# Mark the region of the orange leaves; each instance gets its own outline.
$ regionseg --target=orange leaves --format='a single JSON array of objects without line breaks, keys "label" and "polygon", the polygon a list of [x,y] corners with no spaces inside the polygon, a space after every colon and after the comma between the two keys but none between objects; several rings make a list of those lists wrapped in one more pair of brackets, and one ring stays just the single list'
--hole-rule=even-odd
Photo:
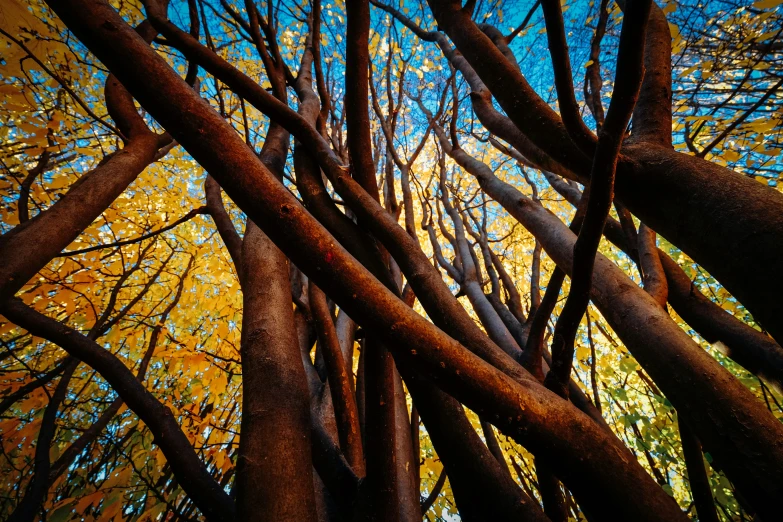
[{"label": "orange leaves", "polygon": [[96,520],[99,522],[106,522],[112,519],[119,514],[123,504],[120,500],[122,496],[120,492],[112,492],[104,502],[101,507],[101,516]]},{"label": "orange leaves", "polygon": [[126,467],[114,473],[103,483],[102,488],[107,489],[118,487],[124,487],[127,483],[133,470],[129,467]]},{"label": "orange leaves", "polygon": [[159,448],[155,450],[154,455],[155,461],[157,465],[159,470],[162,470],[167,462],[165,457],[162,452]]},{"label": "orange leaves", "polygon": [[192,375],[201,372],[203,367],[207,366],[206,356],[203,352],[185,356],[183,359],[183,367],[188,373]]},{"label": "orange leaves", "polygon": [[104,496],[104,494],[100,492],[96,492],[81,498],[76,504],[74,509],[77,514],[81,514],[85,512],[89,507],[98,505]]}]

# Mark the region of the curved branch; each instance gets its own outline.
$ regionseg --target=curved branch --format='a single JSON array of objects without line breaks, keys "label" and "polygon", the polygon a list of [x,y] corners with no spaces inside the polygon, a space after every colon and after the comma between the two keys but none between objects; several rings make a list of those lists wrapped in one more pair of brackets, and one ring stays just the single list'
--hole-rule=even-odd
[{"label": "curved branch", "polygon": [[554,77],[558,103],[562,120],[569,135],[576,145],[586,154],[590,156],[594,153],[596,146],[596,137],[585,124],[581,117],[573,86],[572,72],[560,0],[542,0],[542,7],[544,14],[547,38],[554,71]]},{"label": "curved branch", "polygon": [[204,186],[206,201],[206,210],[214,221],[219,234],[228,251],[237,272],[241,279],[242,268],[241,264],[242,240],[237,231],[226,210],[222,200],[222,191],[220,185],[208,174]]},{"label": "curved branch", "polygon": [[137,243],[156,236],[175,228],[181,224],[194,218],[195,216],[209,213],[209,209],[205,206],[194,209],[190,211],[182,217],[168,225],[154,231],[142,235],[136,238],[120,241],[114,243],[99,245],[78,250],[62,252],[54,257],[67,257],[104,249],[115,248]]},{"label": "curved branch", "polygon": [[37,336],[42,337],[56,344],[73,356],[94,368],[111,386],[148,427],[155,437],[155,441],[163,452],[172,468],[179,483],[208,519],[219,521],[233,521],[234,503],[213,478],[196,454],[187,437],[182,431],[169,408],[161,403],[145,388],[119,359],[96,343],[71,328],[41,314],[25,305],[19,299],[11,298],[0,305],[0,311],[10,320]]},{"label": "curved branch", "polygon": [[[305,211],[290,192],[269,171],[247,147],[242,138],[168,66],[164,59],[142,44],[107,3],[82,0],[51,0],[51,5],[73,31],[112,70],[120,74],[140,103],[218,180],[234,201],[258,223],[293,261],[362,326],[382,333],[400,358],[405,359],[476,412],[491,416],[500,428],[537,452],[554,453],[557,473],[572,491],[581,495],[589,509],[606,517],[619,515],[637,520],[685,520],[679,509],[634,460],[590,419],[540,386],[528,381],[520,384],[491,367],[404,304],[362,267]],[[378,205],[377,222],[394,218]],[[618,492],[611,507],[602,502],[603,495]],[[336,175],[337,186],[349,183]],[[411,237],[398,227],[406,242]],[[628,492],[629,481],[637,486]]]},{"label": "curved branch", "polygon": [[579,324],[589,302],[594,262],[606,219],[609,213],[613,197],[615,170],[626,127],[632,114],[644,73],[641,63],[644,50],[644,40],[651,0],[640,0],[627,6],[621,34],[614,91],[605,123],[602,128],[592,165],[585,216],[574,247],[570,292],[556,325],[552,343],[553,364],[546,381],[547,386],[563,396],[567,396],[574,351],[574,341]]}]

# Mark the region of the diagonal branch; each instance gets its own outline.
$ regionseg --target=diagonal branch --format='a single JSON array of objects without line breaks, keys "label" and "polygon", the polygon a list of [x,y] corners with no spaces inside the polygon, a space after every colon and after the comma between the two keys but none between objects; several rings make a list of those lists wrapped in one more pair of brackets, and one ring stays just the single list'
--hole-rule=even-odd
[{"label": "diagonal branch", "polygon": [[159,229],[142,235],[138,237],[113,243],[100,245],[72,251],[62,252],[54,257],[68,257],[104,249],[116,248],[132,244],[138,243],[156,236],[175,228],[181,224],[194,218],[195,216],[209,213],[209,209],[205,206],[192,210],[177,220]]},{"label": "diagonal branch", "polygon": [[542,0],[542,5],[546,26],[546,30],[550,53],[552,60],[557,97],[561,118],[570,137],[579,148],[588,155],[592,155],[596,146],[596,137],[585,124],[581,117],[573,86],[572,72],[560,0]]},{"label": "diagonal branch", "polygon": [[213,478],[199,458],[168,407],[164,405],[148,391],[119,359],[96,343],[75,330],[28,307],[20,300],[12,298],[0,305],[0,309],[7,318],[37,336],[42,337],[58,345],[74,357],[88,364],[100,374],[149,428],[174,471],[178,482],[209,520],[233,520],[234,503]]},{"label": "diagonal branch", "polygon": [[623,138],[637,99],[644,72],[642,64],[645,32],[652,0],[642,0],[630,3],[627,7],[621,34],[614,92],[605,123],[602,128],[592,165],[588,198],[584,220],[574,247],[573,268],[570,293],[558,320],[552,342],[553,365],[545,381],[548,387],[562,396],[567,396],[567,384],[570,378],[576,332],[589,302],[593,268],[598,247],[606,219],[609,213],[613,197],[615,170]]}]

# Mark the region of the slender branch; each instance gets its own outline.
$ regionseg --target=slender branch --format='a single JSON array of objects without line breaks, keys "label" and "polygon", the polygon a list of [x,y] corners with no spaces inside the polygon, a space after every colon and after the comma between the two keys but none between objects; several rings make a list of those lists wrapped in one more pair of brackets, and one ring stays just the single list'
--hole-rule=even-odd
[{"label": "slender branch", "polygon": [[561,117],[569,135],[579,148],[588,155],[592,155],[596,146],[596,137],[587,127],[581,117],[580,112],[575,96],[571,66],[560,0],[542,0],[542,7],[546,24],[546,30],[550,53],[552,60],[558,102]]},{"label": "slender branch", "polygon": [[605,34],[609,16],[608,7],[609,0],[601,0],[598,10],[598,19],[594,36],[591,41],[589,60],[590,62],[585,71],[584,90],[584,96],[586,103],[592,114],[596,123],[596,128],[599,132],[605,118],[602,100],[601,101],[602,84],[600,68],[600,59],[601,43]]},{"label": "slender branch", "polygon": [[769,98],[783,85],[783,79],[781,79],[773,85],[761,98],[730,124],[711,142],[698,153],[697,156],[704,157],[718,145],[733,131],[759,108],[764,105]]},{"label": "slender branch", "polygon": [[437,499],[441,492],[446,481],[447,477],[445,466],[441,471],[435,484],[427,497],[421,504],[421,509],[422,515],[426,514],[432,506]]},{"label": "slender branch", "polygon": [[32,60],[36,62],[45,72],[62,86],[62,87],[74,100],[89,116],[115,134],[125,139],[124,135],[119,129],[103,120],[103,119],[95,114],[92,110],[70,86],[55,72],[44,64],[22,41],[15,38],[0,27],[0,34],[1,34],[24,50]]},{"label": "slender branch", "polygon": [[198,215],[208,214],[210,210],[205,206],[192,210],[176,221],[159,229],[142,235],[138,237],[109,244],[104,244],[77,250],[64,252],[54,257],[67,257],[87,253],[94,251],[111,248],[116,248],[132,244],[138,243],[156,236],[175,228],[179,225],[192,219]]},{"label": "slender branch", "polygon": [[545,382],[549,388],[567,398],[567,384],[570,378],[576,332],[589,300],[594,262],[606,219],[609,213],[613,197],[615,170],[625,131],[636,103],[644,72],[642,61],[645,32],[652,0],[642,0],[628,5],[623,23],[617,65],[615,87],[606,120],[600,135],[591,171],[588,200],[584,220],[574,247],[570,292],[556,326],[552,344],[553,364]]},{"label": "slender branch", "polygon": [[193,449],[187,437],[182,431],[169,408],[161,403],[145,388],[119,359],[96,343],[67,326],[47,317],[28,307],[21,300],[11,298],[0,305],[0,310],[10,320],[34,334],[58,345],[74,357],[83,361],[98,371],[101,375],[149,428],[174,471],[180,485],[210,520],[233,520],[234,506],[229,497],[212,477]]},{"label": "slender branch", "polygon": [[535,12],[541,4],[541,0],[537,0],[534,4],[529,10],[523,20],[518,27],[513,30],[506,38],[509,43],[522,31],[526,28],[532,17]]}]

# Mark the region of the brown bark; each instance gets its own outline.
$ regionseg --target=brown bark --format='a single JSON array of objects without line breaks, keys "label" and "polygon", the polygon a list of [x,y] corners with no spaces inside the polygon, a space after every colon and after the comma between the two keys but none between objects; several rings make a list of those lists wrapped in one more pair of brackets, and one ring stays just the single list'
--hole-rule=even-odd
[{"label": "brown bark", "polygon": [[510,475],[481,440],[466,417],[462,407],[458,402],[438,391],[432,385],[412,378],[407,383],[439,457],[448,471],[450,483],[461,518],[468,521],[493,519],[502,520],[535,520],[543,522],[547,519],[536,502],[525,494],[514,482]]},{"label": "brown bark", "polygon": [[493,456],[500,465],[502,469],[506,471],[510,476],[510,472],[501,448],[498,442],[491,424],[485,421],[481,421],[481,426],[486,446],[490,451]]},{"label": "brown bark", "polygon": [[654,231],[642,223],[638,233],[638,241],[639,263],[643,276],[643,285],[646,292],[661,306],[665,308],[668,296],[668,285],[656,244],[656,235]]},{"label": "brown bark", "polygon": [[[650,486],[650,480],[639,466],[620,458],[624,453],[584,416],[537,385],[516,383],[491,368],[414,313],[383,287],[363,269],[319,226],[246,148],[245,144],[221,118],[193,95],[160,58],[139,46],[112,12],[99,4],[92,4],[91,16],[77,18],[68,15],[64,2],[56,2],[55,8],[82,40],[88,44],[110,68],[118,70],[143,105],[211,172],[238,204],[278,242],[297,265],[307,273],[359,323],[383,332],[402,357],[407,357],[470,407],[493,412],[501,426],[533,450],[546,452],[554,440],[564,452],[557,457],[558,473],[572,490],[580,489],[586,499],[599,497],[598,491],[624,491],[629,479],[639,484],[645,494],[619,495],[611,510],[639,520],[661,518],[682,519],[680,511],[673,511],[667,497]],[[144,82],[134,81],[136,70],[156,71],[146,75]],[[195,130],[205,128],[212,130],[208,138]],[[593,501],[595,512],[605,511],[597,501]],[[579,424],[579,429],[565,429],[566,423]],[[523,418],[525,422],[523,431],[516,429]],[[547,445],[536,434],[546,434]],[[592,480],[585,481],[578,478],[583,474]]]},{"label": "brown bark", "polygon": [[180,485],[209,520],[233,520],[234,504],[226,493],[214,480],[196,454],[186,436],[182,431],[169,408],[163,405],[144,387],[121,361],[93,341],[66,326],[35,311],[15,298],[2,303],[1,310],[6,317],[35,335],[45,338],[61,347],[74,357],[86,363],[100,373],[130,408],[147,426],[155,437],[155,443],[161,448]]},{"label": "brown bark", "polygon": [[[394,361],[384,342],[374,335],[369,335],[366,342],[365,379],[366,451],[367,479],[362,488],[366,496],[361,502],[358,512],[374,520],[399,520],[401,506],[396,464],[396,402],[394,398],[394,388],[395,374]],[[370,12],[368,0],[350,0],[346,5],[347,22],[346,35],[346,69],[345,82],[346,98],[352,101],[345,106],[348,148],[351,160],[351,175],[372,198],[379,202],[380,198],[372,155],[372,143],[369,116],[369,49]]]},{"label": "brown bark", "polygon": [[609,0],[601,0],[598,9],[598,18],[595,33],[591,42],[589,58],[590,62],[585,71],[584,92],[584,97],[586,104],[590,110],[596,123],[596,128],[598,131],[603,124],[605,116],[601,97],[602,89],[602,81],[600,71],[600,61],[601,43],[605,34],[609,15],[608,9]]},{"label": "brown bark", "polygon": [[420,497],[418,485],[415,481],[414,469],[419,467],[419,459],[414,459],[410,417],[409,416],[405,390],[399,373],[395,368],[394,377],[394,383],[395,419],[394,428],[396,432],[395,437],[395,456],[396,472],[398,483],[398,493],[400,500],[400,521],[406,521],[417,522],[420,518]]},{"label": "brown bark", "polygon": [[219,185],[212,177],[208,175],[205,182],[206,207],[210,215],[214,221],[217,229],[228,251],[238,275],[241,281],[242,273],[241,269],[242,253],[242,239],[237,232],[222,202],[222,191]]},{"label": "brown bark", "polygon": [[[752,328],[721,308],[700,292],[676,262],[662,251],[658,250],[667,281],[668,299],[669,303],[679,315],[707,341],[714,344],[720,343],[721,350],[752,373],[760,376],[780,390],[783,380],[783,349],[770,337]],[[638,251],[631,246],[619,222],[609,219],[604,233],[608,239],[638,262]],[[581,193],[552,174],[547,173],[547,177],[553,187],[573,205],[578,205]]]},{"label": "brown bark", "polygon": [[585,214],[574,248],[573,255],[570,292],[556,325],[552,343],[552,355],[553,363],[545,382],[548,387],[560,395],[567,397],[567,383],[569,379],[574,355],[574,342],[577,330],[588,304],[592,280],[593,265],[606,219],[610,211],[613,197],[615,172],[624,134],[637,99],[644,72],[640,62],[644,49],[644,40],[651,1],[639,2],[627,6],[620,41],[614,91],[605,122],[601,129],[592,164]]},{"label": "brown bark", "polygon": [[243,281],[243,315],[241,352],[243,373],[243,403],[240,446],[237,474],[237,514],[244,520],[316,520],[310,449],[310,397],[300,356],[295,330],[287,258],[252,221],[248,221],[242,251]]},{"label": "brown bark", "polygon": [[[308,355],[301,350],[291,302],[292,294],[289,265],[286,257],[261,229],[248,219],[244,237],[241,242],[241,258],[238,267],[243,294],[243,315],[241,351],[243,374],[243,409],[240,444],[236,478],[237,512],[243,520],[316,520],[316,507],[311,452],[310,427],[317,422],[324,406],[322,396],[313,395],[328,393],[323,387],[309,385],[305,368],[312,370]],[[281,126],[271,123],[259,158],[278,180],[282,180],[290,136]],[[256,34],[256,43],[276,87],[275,95],[285,101],[283,70],[274,66],[258,33],[258,27],[262,22],[269,37],[272,31],[259,15],[254,5],[248,3],[251,30]],[[208,195],[208,206],[214,209],[220,233],[227,245],[236,250],[238,236],[227,215],[221,215],[219,193]],[[312,314],[314,304],[308,302]],[[273,46],[269,52],[276,54]]]},{"label": "brown bark", "polygon": [[[782,458],[778,432],[780,427],[750,392],[689,338],[645,292],[637,287],[613,264],[599,254],[596,258],[591,297],[613,329],[678,410],[687,420],[702,441],[736,483],[741,492],[761,511],[771,508],[764,499],[774,498],[771,491],[762,494],[759,488],[767,488],[780,481],[772,478],[782,467],[771,462]],[[549,255],[567,272],[571,269],[573,237],[559,220],[493,176],[481,173],[479,180],[490,196],[500,203],[538,238]],[[754,450],[765,456],[752,463]],[[733,412],[739,411],[748,417],[744,420],[738,419]],[[715,422],[723,428],[720,436],[714,429]],[[744,428],[750,423],[757,427],[749,432]],[[724,437],[729,430],[733,437]],[[689,386],[681,386],[684,379]]]},{"label": "brown bark", "polygon": [[359,423],[358,412],[347,366],[341,352],[333,320],[326,301],[326,296],[310,281],[309,290],[309,297],[310,307],[321,344],[327,368],[329,383],[332,393],[334,409],[341,448],[349,464],[358,476],[363,476],[365,471],[364,458]]},{"label": "brown bark", "polygon": [[[648,30],[645,40],[644,67],[645,73],[638,100],[633,117],[632,140],[671,148],[672,139],[672,94],[671,81],[672,41],[669,26],[664,13],[654,2],[649,17]],[[627,11],[628,3],[622,7]]]},{"label": "brown bark", "polygon": [[[765,270],[783,256],[783,194],[746,177],[703,160],[644,143],[626,146],[618,164],[616,190],[618,198],[639,218],[702,265],[736,297],[744,304],[776,339],[783,339],[779,318],[783,313],[783,302],[777,297],[783,293],[783,280],[768,280]],[[561,172],[585,183],[587,177],[586,166],[590,163],[571,143],[559,118],[531,88],[521,74],[457,5],[447,0],[432,0],[430,4],[440,27],[449,35],[520,131],[549,156],[568,170]],[[659,40],[649,48],[671,45],[655,30],[649,33]],[[664,125],[665,129],[656,134],[670,135],[672,127]],[[664,75],[658,85],[665,87]],[[726,237],[736,238],[727,243]],[[670,95],[660,91],[659,96]]]},{"label": "brown bark", "polygon": [[692,497],[696,506],[699,522],[716,522],[720,520],[718,516],[713,498],[700,443],[688,426],[678,419],[684,459],[686,464]]},{"label": "brown bark", "polygon": [[[0,237],[0,299],[11,297],[31,278],[69,244],[101,214],[150,163],[157,159],[157,151],[172,141],[166,136],[158,136],[149,130],[141,116],[137,113],[130,95],[113,75],[108,76],[104,90],[108,110],[126,139],[125,147],[108,156],[92,170],[83,175],[58,202]],[[148,23],[144,23],[136,31],[147,42],[151,41],[156,33]]]},{"label": "brown bark", "polygon": [[573,76],[566,37],[562,10],[559,0],[542,0],[542,9],[544,14],[548,44],[554,70],[554,79],[561,118],[569,135],[575,144],[584,152],[589,155],[595,151],[597,138],[585,124],[581,117],[579,107],[576,100],[573,85]]},{"label": "brown bark", "polygon": [[369,335],[364,348],[367,352],[364,360],[365,392],[365,441],[367,472],[367,478],[363,484],[356,516],[360,519],[380,520],[391,521],[400,519],[400,492],[396,461],[396,402],[394,398],[394,361],[391,354],[379,338]]},{"label": "brown bark", "polygon": [[[629,170],[630,177],[618,174],[617,189],[619,197],[640,220],[682,250],[707,270],[753,314],[755,319],[780,343],[783,336],[779,322],[781,301],[771,294],[779,295],[783,289],[781,278],[767,278],[764,267],[773,266],[782,256],[780,234],[783,229],[783,213],[774,209],[783,208],[783,194],[752,180],[712,163],[664,149],[635,144],[628,148],[638,166]],[[640,183],[646,188],[643,192],[631,194],[629,188]],[[647,207],[657,201],[655,211]]]},{"label": "brown bark", "polygon": [[150,133],[138,137],[121,150],[116,152],[101,165],[83,176],[80,183],[74,187],[53,206],[0,237],[0,283],[3,298],[11,296],[94,221],[138,175],[153,160],[160,145],[160,138]]},{"label": "brown bark", "polygon": [[[457,301],[418,245],[374,199],[348,175],[349,171],[307,119],[295,113],[249,78],[218,57],[167,22],[153,18],[154,23],[189,56],[198,57],[199,63],[226,83],[235,91],[294,134],[310,152],[330,179],[338,193],[348,201],[355,213],[366,218],[362,225],[371,228],[374,235],[381,240],[402,269],[426,310],[435,323],[446,329],[459,340],[494,365],[515,378],[524,378],[516,364],[483,334]],[[329,229],[342,243],[343,239],[328,221],[323,221]],[[351,243],[345,243],[356,257],[359,253]],[[373,273],[386,280],[382,271],[374,269]],[[150,97],[150,102],[158,99],[158,95]]]}]

